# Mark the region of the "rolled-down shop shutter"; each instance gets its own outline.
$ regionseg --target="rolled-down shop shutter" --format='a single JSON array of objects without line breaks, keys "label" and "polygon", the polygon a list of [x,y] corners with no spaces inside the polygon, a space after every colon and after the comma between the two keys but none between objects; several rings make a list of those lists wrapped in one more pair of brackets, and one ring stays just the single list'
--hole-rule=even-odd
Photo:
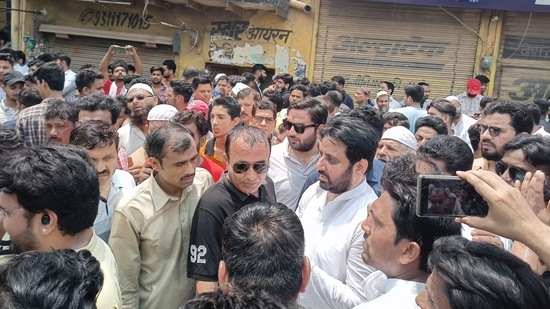
[{"label": "rolled-down shop shutter", "polygon": [[502,41],[499,60],[497,64],[496,95],[501,99],[522,102],[531,102],[535,99],[547,99],[550,95],[550,20],[547,13],[531,13],[519,12],[507,12],[503,22]]},{"label": "rolled-down shop shutter", "polygon": [[[466,87],[467,80],[472,77],[478,40],[478,36],[463,25],[441,8],[433,7],[377,4],[363,0],[322,0],[321,6],[314,72],[314,80],[318,81],[330,79],[334,74],[346,77],[346,91],[352,95],[359,86],[368,86],[375,96],[380,82],[386,80],[395,83],[395,97],[400,101],[403,96],[403,90],[406,85],[423,81],[430,83],[432,93],[430,98],[442,97],[463,92]],[[473,30],[479,31],[481,11],[477,10],[446,9]]]},{"label": "rolled-down shop shutter", "polygon": [[[170,59],[174,60],[174,55],[172,50],[172,46],[157,44],[156,47],[149,47],[142,45],[144,43],[124,41],[114,39],[110,40],[106,39],[89,37],[72,36],[68,39],[57,38],[54,34],[47,37],[47,49],[48,53],[65,52],[71,57],[71,69],[76,72],[85,64],[91,64],[98,68],[102,59],[106,53],[110,45],[118,45],[122,46],[129,45],[136,47],[139,56],[142,62],[144,76],[149,76],[149,69],[155,65],[161,65],[164,60]],[[124,53],[113,55],[112,60],[122,59],[133,65],[132,58]]]}]

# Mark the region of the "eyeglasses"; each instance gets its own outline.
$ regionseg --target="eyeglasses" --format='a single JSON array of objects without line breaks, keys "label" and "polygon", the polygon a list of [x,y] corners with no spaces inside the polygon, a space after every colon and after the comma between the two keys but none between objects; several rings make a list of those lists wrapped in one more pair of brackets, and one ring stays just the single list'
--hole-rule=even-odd
[{"label": "eyeglasses", "polygon": [[143,100],[146,98],[151,97],[153,97],[153,95],[147,96],[142,95],[138,95],[138,96],[131,98],[127,98],[127,103],[131,103],[135,101],[134,100],[142,101]]},{"label": "eyeglasses", "polygon": [[269,117],[264,117],[256,116],[253,118],[255,122],[261,124],[264,120],[266,123],[267,124],[272,124],[274,121],[274,119]]},{"label": "eyeglasses", "polygon": [[489,130],[489,133],[491,137],[496,137],[500,134],[502,129],[497,127],[482,125],[480,123],[479,127],[481,135],[482,134],[486,131]]},{"label": "eyeglasses", "polygon": [[501,176],[508,170],[509,175],[512,180],[514,181],[519,180],[521,183],[524,179],[525,175],[528,172],[525,170],[517,167],[511,166],[509,166],[502,162],[497,162],[496,165],[496,171],[497,175]]},{"label": "eyeglasses", "polygon": [[7,213],[8,214],[10,213],[8,212],[18,209],[23,207],[20,205],[17,207],[16,207],[9,209],[0,208],[0,216],[4,217]]},{"label": "eyeglasses", "polygon": [[[244,173],[250,169],[251,165],[247,162],[236,162],[232,167],[233,171],[238,174],[240,174]],[[253,169],[256,173],[261,174],[267,173],[269,166],[269,164],[265,162],[257,162],[252,165]]]},{"label": "eyeglasses", "polygon": [[306,128],[311,127],[317,127],[320,125],[316,124],[305,125],[303,124],[296,124],[289,121],[285,119],[282,124],[283,124],[283,126],[286,130],[290,130],[293,126],[295,131],[295,132],[299,134],[303,134],[304,133]]}]

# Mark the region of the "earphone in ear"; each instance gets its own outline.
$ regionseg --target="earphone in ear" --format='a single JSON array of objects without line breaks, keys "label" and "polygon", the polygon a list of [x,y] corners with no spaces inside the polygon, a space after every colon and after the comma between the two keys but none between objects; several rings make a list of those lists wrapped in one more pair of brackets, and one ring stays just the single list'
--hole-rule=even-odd
[{"label": "earphone in ear", "polygon": [[41,223],[44,225],[46,225],[50,223],[50,217],[47,215],[43,215],[41,219]]}]

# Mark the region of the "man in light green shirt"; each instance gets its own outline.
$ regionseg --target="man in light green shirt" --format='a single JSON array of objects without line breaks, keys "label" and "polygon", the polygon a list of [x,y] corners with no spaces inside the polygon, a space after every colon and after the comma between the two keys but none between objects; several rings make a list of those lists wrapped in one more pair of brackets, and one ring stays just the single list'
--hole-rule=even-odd
[{"label": "man in light green shirt", "polygon": [[197,147],[189,132],[182,124],[168,123],[152,132],[147,138],[144,147],[154,171],[152,176],[124,196],[119,203],[115,211],[109,243],[119,266],[119,280],[122,292],[122,308],[177,308],[195,295],[194,281],[187,278],[187,259],[192,218],[199,198],[205,190],[213,184],[210,174],[205,170],[197,167]]}]

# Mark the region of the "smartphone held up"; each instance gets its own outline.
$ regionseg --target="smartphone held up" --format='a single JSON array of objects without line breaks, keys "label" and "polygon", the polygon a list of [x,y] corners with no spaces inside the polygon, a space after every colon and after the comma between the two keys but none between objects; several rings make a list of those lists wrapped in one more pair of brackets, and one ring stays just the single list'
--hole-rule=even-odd
[{"label": "smartphone held up", "polygon": [[488,212],[488,204],[470,184],[466,181],[457,176],[419,175],[417,182],[417,205],[416,212],[418,216],[441,217],[486,216]]}]

